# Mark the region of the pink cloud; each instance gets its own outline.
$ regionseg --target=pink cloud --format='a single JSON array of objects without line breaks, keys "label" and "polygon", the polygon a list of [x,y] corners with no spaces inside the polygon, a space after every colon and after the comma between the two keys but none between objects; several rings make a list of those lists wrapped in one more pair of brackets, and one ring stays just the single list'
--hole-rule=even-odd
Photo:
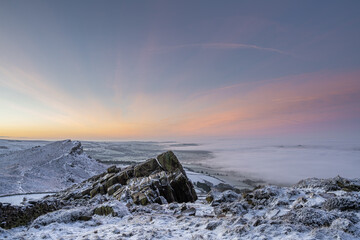
[{"label": "pink cloud", "polygon": [[306,74],[262,81],[254,83],[244,83],[220,88],[200,94],[194,96],[188,104],[199,107],[196,112],[186,114],[182,120],[178,122],[179,134],[208,134],[213,135],[252,134],[264,132],[277,132],[291,129],[301,131],[305,130],[311,125],[321,122],[326,123],[350,118],[359,117],[360,87],[360,72],[340,73],[325,72],[321,73]]},{"label": "pink cloud", "polygon": [[212,42],[210,43],[201,43],[185,44],[172,46],[153,48],[149,49],[149,51],[154,52],[161,52],[175,50],[185,48],[193,48],[195,47],[213,49],[225,49],[223,50],[232,49],[251,49],[263,51],[273,52],[286,55],[291,55],[290,53],[275,48],[271,48],[263,47],[251,44],[236,43],[220,42]]}]

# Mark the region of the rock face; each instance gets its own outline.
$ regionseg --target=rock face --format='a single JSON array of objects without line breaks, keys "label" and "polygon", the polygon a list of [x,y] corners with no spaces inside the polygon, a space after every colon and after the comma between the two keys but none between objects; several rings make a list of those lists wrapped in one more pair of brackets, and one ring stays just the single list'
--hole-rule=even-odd
[{"label": "rock face", "polygon": [[19,226],[24,225],[38,217],[49,212],[51,212],[61,208],[62,206],[61,201],[40,201],[32,203],[26,206],[13,206],[9,204],[0,204],[0,228],[8,229]]},{"label": "rock face", "polygon": [[96,196],[98,194],[112,196],[118,200],[137,204],[146,205],[150,203],[158,203],[160,204],[174,202],[196,202],[197,196],[192,183],[187,177],[185,172],[182,166],[173,152],[169,151],[137,165],[128,167],[124,169],[115,168],[115,166],[111,167],[105,172],[90,179],[63,192],[61,197],[66,200],[73,198],[77,199]]}]

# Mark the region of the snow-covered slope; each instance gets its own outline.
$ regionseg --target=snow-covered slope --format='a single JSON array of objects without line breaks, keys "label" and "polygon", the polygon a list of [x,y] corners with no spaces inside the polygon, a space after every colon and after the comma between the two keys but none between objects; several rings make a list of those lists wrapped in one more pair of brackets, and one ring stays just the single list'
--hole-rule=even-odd
[{"label": "snow-covered slope", "polygon": [[0,139],[0,157],[5,154],[16,151],[24,150],[37,146],[43,146],[50,143],[49,141],[35,140],[18,140],[4,139]]},{"label": "snow-covered slope", "polygon": [[[34,216],[27,212],[43,210],[38,218],[26,222],[27,226],[15,227],[6,230],[0,227],[0,239],[250,239],[306,239],[310,240],[321,239],[325,240],[332,239],[360,239],[360,179],[349,179],[338,177],[327,179],[314,178],[303,180],[291,187],[269,186],[259,187],[252,190],[240,190],[236,192],[231,190],[221,191],[217,190],[216,185],[224,184],[214,178],[196,173],[190,173],[189,177],[195,184],[204,183],[216,187],[206,196],[202,195],[194,202],[181,203],[161,201],[162,205],[149,201],[146,206],[136,205],[136,191],[132,192],[135,198],[114,198],[114,194],[110,194],[110,188],[117,185],[122,188],[148,186],[146,181],[151,176],[154,181],[159,176],[152,173],[148,176],[133,179],[120,184],[112,182],[124,173],[129,177],[128,170],[135,176],[143,171],[148,172],[149,168],[143,168],[138,166],[156,166],[156,159],[151,160],[123,170],[111,167],[106,172],[61,192],[38,201],[25,201],[23,206],[17,207],[0,203],[0,214],[3,218],[0,223],[7,223],[10,217],[20,218],[24,216]],[[0,156],[0,191],[17,191],[53,191],[72,184],[72,180],[77,181],[92,175],[92,171],[98,173],[106,168],[84,154],[79,142],[64,141],[22,151],[9,153],[5,156]],[[167,184],[161,181],[155,181],[149,189],[157,191]],[[114,184],[108,188],[107,192],[100,189],[110,183]],[[179,195],[183,195],[182,186],[176,190]],[[42,209],[42,206],[50,207],[52,212]],[[100,184],[99,188],[92,183],[95,181]]]},{"label": "snow-covered slope", "polygon": [[51,143],[40,147],[33,147],[29,149],[7,153],[0,156],[0,195],[19,193],[38,192],[48,192],[61,190],[101,172],[103,172],[106,168],[103,164],[99,163],[94,159],[83,153],[81,143],[77,141],[66,140]]},{"label": "snow-covered slope", "polygon": [[[360,239],[360,188],[359,179],[352,180],[337,177],[330,179],[307,179],[292,187],[267,186],[240,194],[230,191],[209,193],[207,200],[212,197],[210,205],[202,198],[193,203],[150,204],[145,206],[136,205],[115,200],[107,195],[97,195],[89,201],[85,201],[80,199],[72,200],[71,206],[40,216],[28,227],[18,227],[7,230],[0,228],[0,238],[17,239],[245,239],[249,240],[256,239],[278,240],[282,239],[295,240],[331,240],[339,239],[350,240]],[[101,216],[91,209],[99,209],[108,210],[108,216]],[[102,215],[107,214],[103,210]]]}]

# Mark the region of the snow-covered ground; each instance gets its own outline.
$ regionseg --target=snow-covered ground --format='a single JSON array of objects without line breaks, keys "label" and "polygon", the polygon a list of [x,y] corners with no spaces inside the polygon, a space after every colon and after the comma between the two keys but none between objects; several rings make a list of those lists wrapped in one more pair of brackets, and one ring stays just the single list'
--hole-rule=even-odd
[{"label": "snow-covered ground", "polygon": [[[92,215],[90,220],[85,221],[80,217],[96,206],[86,206],[78,205],[61,209],[39,217],[28,227],[18,227],[8,230],[0,229],[0,239],[310,239],[360,239],[360,191],[360,179],[353,182],[339,178],[327,181],[314,179],[305,181],[293,187],[266,186],[249,193],[237,194],[233,192],[213,193],[212,205],[205,201],[205,195],[201,195],[195,203],[187,203],[185,208],[182,204],[171,203],[162,205],[154,204],[146,206],[127,205],[111,198],[108,203],[100,198],[97,204],[110,204],[115,212],[115,216],[106,216]],[[98,157],[103,156],[106,162],[111,160],[111,156],[117,156],[122,161],[132,161],[131,156],[136,156],[135,162],[151,157],[167,149],[174,149],[181,162],[206,166],[220,172],[248,175],[274,181],[289,182],[300,180],[302,176],[334,176],[338,174],[343,176],[358,177],[359,163],[359,149],[355,143],[319,143],[309,142],[301,144],[290,142],[281,145],[272,141],[266,142],[238,142],[232,141],[181,144],[170,142],[164,143],[148,142],[86,143],[85,149]],[[1,140],[0,169],[0,191],[4,194],[23,192],[51,191],[59,190],[104,171],[106,167],[81,152],[80,142],[62,141],[49,144],[45,142],[21,142]],[[207,183],[214,186],[225,181],[216,177],[187,170],[188,177],[195,183]],[[24,196],[13,196],[11,200],[22,201]],[[127,149],[128,157],[121,155],[122,149]]]},{"label": "snow-covered ground", "polygon": [[[0,239],[121,239],[249,239],[275,240],[279,239],[298,240],[302,239],[311,240],[319,239],[324,240],[340,239],[349,240],[360,239],[360,195],[358,191],[343,191],[340,186],[360,188],[360,180],[350,181],[346,179],[335,178],[327,180],[309,179],[293,187],[287,187],[267,186],[242,195],[229,191],[222,193],[212,193],[213,200],[211,204],[207,203],[202,196],[194,203],[179,204],[173,203],[160,205],[152,204],[145,206],[130,205],[126,206],[121,202],[112,199],[104,203],[105,196],[97,196],[94,200],[95,206],[78,206],[71,208],[67,208],[46,214],[38,218],[29,227],[19,227],[8,230],[0,229]],[[101,206],[111,206],[115,214],[106,216],[92,215],[91,219],[81,220],[81,216],[88,216],[92,209]]]},{"label": "snow-covered ground", "polygon": [[[12,151],[11,146],[7,147],[9,151],[0,155],[0,195],[4,195],[18,193],[43,192],[51,192],[61,190],[86,179],[105,170],[106,166],[98,162],[82,152],[81,142],[66,140],[51,143],[41,146],[35,146],[29,149],[16,151]],[[21,147],[29,146],[32,142],[25,144],[21,144]]]}]

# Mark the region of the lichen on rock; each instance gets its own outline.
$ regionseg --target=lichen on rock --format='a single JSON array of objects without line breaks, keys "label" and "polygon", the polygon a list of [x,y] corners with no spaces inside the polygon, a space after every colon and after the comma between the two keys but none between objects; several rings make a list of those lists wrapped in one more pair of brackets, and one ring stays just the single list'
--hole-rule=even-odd
[{"label": "lichen on rock", "polygon": [[[174,202],[192,202],[196,201],[197,197],[193,184],[187,177],[185,172],[180,162],[172,151],[168,151],[158,156],[136,165],[121,170],[115,167],[108,168],[107,172],[101,174],[97,177],[90,178],[87,182],[91,184],[92,187],[82,191],[82,197],[88,196],[92,198],[98,194],[102,195],[106,194],[115,198],[121,201],[129,201],[136,204],[146,205],[150,203],[158,203],[160,204]],[[63,195],[70,196],[75,196],[70,192],[76,192],[83,188],[84,182],[75,187],[67,190]]]}]

